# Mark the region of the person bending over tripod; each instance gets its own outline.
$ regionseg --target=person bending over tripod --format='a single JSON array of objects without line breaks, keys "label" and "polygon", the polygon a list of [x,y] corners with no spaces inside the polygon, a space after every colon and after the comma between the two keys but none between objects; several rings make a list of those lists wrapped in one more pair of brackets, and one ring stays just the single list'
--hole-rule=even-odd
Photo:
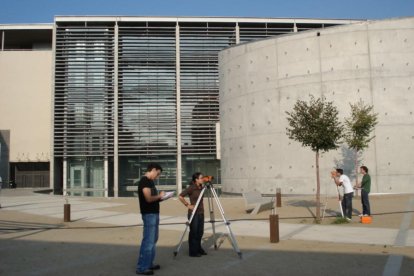
[{"label": "person bending over tripod", "polygon": [[[199,204],[197,210],[194,210],[196,203],[198,199],[203,188],[203,184],[204,182],[202,173],[197,172],[192,175],[192,180],[189,186],[179,195],[179,199],[188,209],[188,219],[190,219],[193,211],[196,212],[190,225],[189,240],[189,257],[200,257],[207,254],[201,246],[201,241],[204,231],[204,211],[203,200],[202,198]],[[189,195],[190,203],[187,202],[184,197]]]},{"label": "person bending over tripod", "polygon": [[342,209],[344,214],[347,221],[351,221],[352,219],[352,203],[353,193],[354,191],[349,178],[345,175],[344,174],[342,169],[336,169],[336,175],[332,175],[332,177],[334,181],[337,186],[342,186],[344,189],[344,193],[342,201]]}]

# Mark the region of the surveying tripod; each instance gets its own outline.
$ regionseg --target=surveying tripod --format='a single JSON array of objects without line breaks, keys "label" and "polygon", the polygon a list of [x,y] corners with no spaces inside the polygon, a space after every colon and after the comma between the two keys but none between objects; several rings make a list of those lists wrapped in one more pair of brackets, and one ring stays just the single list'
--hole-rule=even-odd
[{"label": "surveying tripod", "polygon": [[212,225],[214,244],[215,251],[218,247],[216,237],[215,224],[213,204],[213,197],[218,207],[221,215],[230,237],[231,243],[234,250],[238,255],[241,260],[242,254],[238,246],[237,242],[233,233],[230,227],[230,222],[226,219],[223,208],[218,198],[216,191],[211,182],[206,182],[198,198],[194,208],[192,211],[190,218],[186,223],[186,227],[182,235],[179,243],[174,253],[174,257],[176,257],[182,245],[184,237],[195,215],[201,201],[206,190],[208,190],[208,197],[207,195],[210,217],[210,221],[209,221]]}]

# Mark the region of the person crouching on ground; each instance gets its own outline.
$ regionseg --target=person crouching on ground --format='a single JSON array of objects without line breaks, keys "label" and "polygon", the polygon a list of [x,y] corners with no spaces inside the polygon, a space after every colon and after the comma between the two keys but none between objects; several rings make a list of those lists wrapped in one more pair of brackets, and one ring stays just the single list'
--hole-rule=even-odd
[{"label": "person crouching on ground", "polygon": [[158,178],[162,171],[162,169],[160,165],[153,163],[147,166],[147,170],[144,176],[140,179],[138,187],[138,192],[140,208],[143,224],[143,236],[140,249],[138,261],[137,260],[136,274],[149,275],[154,275],[153,270],[160,269],[159,265],[153,263],[155,258],[156,248],[156,244],[158,239],[159,229],[159,203],[164,195],[165,191],[158,192],[153,181]]},{"label": "person crouching on ground", "polygon": [[344,193],[342,201],[342,209],[347,220],[351,222],[352,216],[352,200],[354,191],[350,180],[348,176],[344,175],[342,169],[336,169],[336,176],[333,175],[332,177],[334,181],[337,186],[342,186],[344,190]]},{"label": "person crouching on ground", "polygon": [[[179,196],[179,200],[188,208],[188,219],[190,219],[193,211],[196,211],[190,225],[189,240],[189,257],[200,257],[207,254],[201,246],[201,242],[204,231],[204,213],[203,198],[201,198],[200,202],[197,209],[195,210],[195,206],[203,188],[203,184],[204,182],[202,173],[197,172],[192,175],[192,180],[188,188],[183,191]],[[189,195],[190,203],[187,202],[184,197]]]}]

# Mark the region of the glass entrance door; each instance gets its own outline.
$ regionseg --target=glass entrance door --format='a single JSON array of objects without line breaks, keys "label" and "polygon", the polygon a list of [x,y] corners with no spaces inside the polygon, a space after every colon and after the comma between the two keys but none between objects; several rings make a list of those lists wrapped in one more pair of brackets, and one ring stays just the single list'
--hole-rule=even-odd
[{"label": "glass entrance door", "polygon": [[82,166],[72,166],[70,169],[70,188],[85,188],[85,168]]}]

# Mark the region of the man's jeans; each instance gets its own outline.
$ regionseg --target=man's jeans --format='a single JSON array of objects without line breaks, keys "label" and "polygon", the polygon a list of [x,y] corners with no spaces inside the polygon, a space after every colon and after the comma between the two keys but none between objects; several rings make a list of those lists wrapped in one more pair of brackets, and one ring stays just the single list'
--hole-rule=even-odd
[{"label": "man's jeans", "polygon": [[149,269],[153,266],[153,262],[155,257],[156,249],[156,243],[158,239],[159,225],[159,213],[149,213],[147,214],[142,214],[142,220],[144,225],[143,228],[143,238],[141,244],[137,266],[136,271],[140,272],[144,272],[144,271]]},{"label": "man's jeans", "polygon": [[342,201],[342,207],[345,217],[352,219],[352,204],[353,192],[345,194],[344,195]]},{"label": "man's jeans", "polygon": [[369,216],[371,215],[370,211],[369,194],[369,193],[362,189],[361,194],[361,201],[363,209],[363,215],[367,215]]}]

